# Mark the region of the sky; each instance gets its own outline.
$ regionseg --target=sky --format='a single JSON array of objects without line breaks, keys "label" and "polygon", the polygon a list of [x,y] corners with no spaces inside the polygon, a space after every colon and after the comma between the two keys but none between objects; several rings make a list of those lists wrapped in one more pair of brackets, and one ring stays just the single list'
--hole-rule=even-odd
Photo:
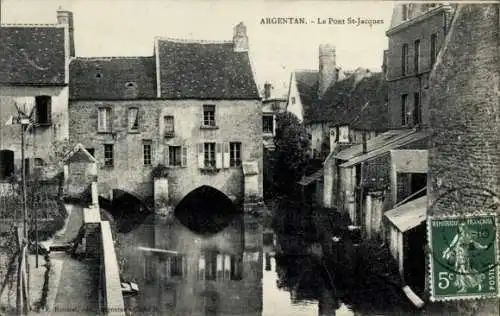
[{"label": "sky", "polygon": [[[367,1],[251,0],[186,0],[182,1],[164,0],[2,0],[1,23],[56,23],[56,12],[59,7],[73,12],[74,18],[76,56],[86,57],[117,56],[152,56],[155,37],[160,36],[175,38],[206,40],[232,40],[233,27],[241,21],[247,26],[251,58],[257,83],[261,88],[266,81],[273,83],[276,96],[286,93],[291,71],[298,69],[318,69],[318,48],[320,44],[330,44],[336,47],[337,66],[347,70],[363,67],[379,72],[382,64],[383,50],[387,48],[387,38],[384,33],[389,27],[394,2],[387,1]],[[303,17],[308,24],[263,24],[261,19],[270,17]],[[349,17],[355,20],[359,17],[363,19],[382,20],[380,24],[366,25],[348,24]],[[344,20],[344,24],[328,24],[329,19]],[[318,20],[326,20],[327,24],[320,24]]]}]

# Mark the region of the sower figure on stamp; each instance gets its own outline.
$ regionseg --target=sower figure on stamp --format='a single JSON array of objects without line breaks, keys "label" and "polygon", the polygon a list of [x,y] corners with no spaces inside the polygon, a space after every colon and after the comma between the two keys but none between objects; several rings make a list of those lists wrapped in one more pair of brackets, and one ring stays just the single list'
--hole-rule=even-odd
[{"label": "sower figure on stamp", "polygon": [[449,247],[444,250],[442,255],[443,259],[454,262],[454,264],[456,275],[456,279],[454,283],[455,286],[460,288],[458,292],[463,293],[469,288],[477,288],[480,292],[482,288],[482,281],[484,278],[484,274],[480,273],[471,266],[470,254],[469,250],[473,247],[483,250],[487,248],[487,246],[481,244],[475,240],[475,236],[477,236],[477,232],[470,230],[465,223],[459,223],[458,232],[453,239]]}]

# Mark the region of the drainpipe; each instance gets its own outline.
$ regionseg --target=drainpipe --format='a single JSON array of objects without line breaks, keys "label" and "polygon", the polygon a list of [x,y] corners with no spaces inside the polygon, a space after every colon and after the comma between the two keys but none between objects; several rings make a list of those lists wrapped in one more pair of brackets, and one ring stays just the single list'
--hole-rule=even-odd
[{"label": "drainpipe", "polygon": [[363,131],[362,134],[362,151],[363,153],[367,153],[367,140],[366,131]]}]

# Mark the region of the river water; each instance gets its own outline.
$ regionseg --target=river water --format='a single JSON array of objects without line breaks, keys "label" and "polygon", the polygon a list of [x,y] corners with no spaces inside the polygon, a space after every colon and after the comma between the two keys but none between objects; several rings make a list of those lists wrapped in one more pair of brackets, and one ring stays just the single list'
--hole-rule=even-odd
[{"label": "river water", "polygon": [[[323,279],[324,275],[317,266],[309,264],[308,253],[292,254],[282,253],[276,256],[276,241],[281,238],[263,238],[263,228],[259,220],[248,216],[238,216],[224,229],[216,234],[202,235],[194,233],[174,219],[169,221],[153,215],[124,232],[119,233],[117,247],[122,269],[121,273],[123,281],[132,281],[139,285],[139,294],[125,297],[126,307],[130,309],[130,315],[212,315],[255,316],[330,315],[349,316],[355,314],[346,307],[337,301]],[[273,233],[268,231],[266,235],[275,237]]]}]

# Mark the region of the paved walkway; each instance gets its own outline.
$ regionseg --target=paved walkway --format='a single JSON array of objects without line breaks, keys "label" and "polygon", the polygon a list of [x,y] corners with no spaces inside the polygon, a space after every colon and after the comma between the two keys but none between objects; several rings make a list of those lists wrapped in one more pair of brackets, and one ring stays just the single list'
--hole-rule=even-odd
[{"label": "paved walkway", "polygon": [[[62,269],[60,273],[60,279],[55,297],[55,301],[51,303],[52,311],[51,315],[66,315],[70,314],[87,315],[96,315],[98,308],[98,293],[97,289],[99,282],[99,260],[95,259],[77,260],[73,258],[66,252],[55,252],[51,253],[51,260],[62,262]],[[83,207],[75,205],[66,205],[69,214],[69,218],[64,231],[60,236],[54,239],[54,244],[63,244],[73,241],[76,237],[83,223]]]}]

